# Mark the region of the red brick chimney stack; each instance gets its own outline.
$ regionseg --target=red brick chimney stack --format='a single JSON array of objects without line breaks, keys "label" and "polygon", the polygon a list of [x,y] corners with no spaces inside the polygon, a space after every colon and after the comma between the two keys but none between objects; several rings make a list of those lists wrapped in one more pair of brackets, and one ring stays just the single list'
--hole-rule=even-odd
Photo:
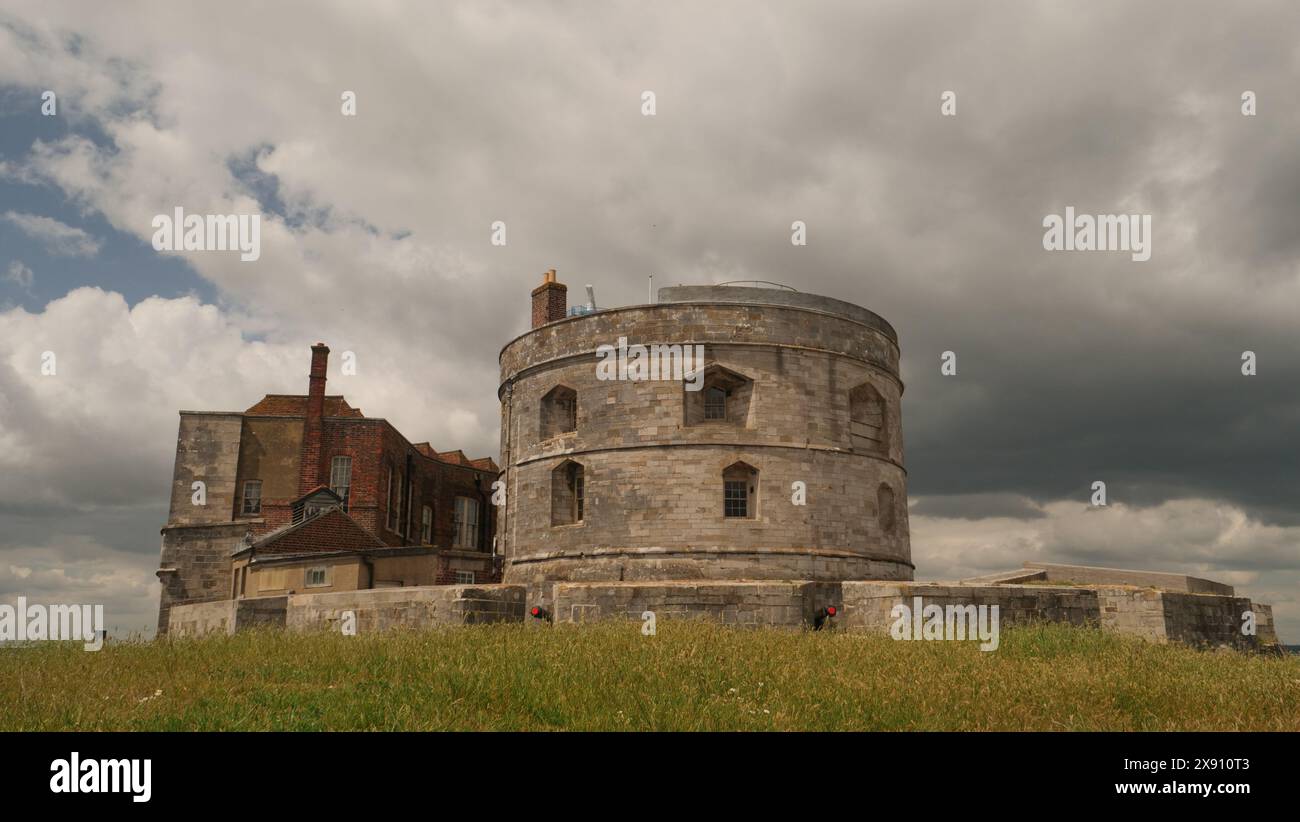
[{"label": "red brick chimney stack", "polygon": [[330,349],[322,342],[312,346],[312,355],[300,465],[299,494],[303,494],[322,483],[321,455],[327,364]]},{"label": "red brick chimney stack", "polygon": [[536,328],[548,323],[565,318],[567,308],[567,286],[557,281],[555,269],[550,269],[545,273],[543,283],[531,292],[532,302],[532,328]]}]

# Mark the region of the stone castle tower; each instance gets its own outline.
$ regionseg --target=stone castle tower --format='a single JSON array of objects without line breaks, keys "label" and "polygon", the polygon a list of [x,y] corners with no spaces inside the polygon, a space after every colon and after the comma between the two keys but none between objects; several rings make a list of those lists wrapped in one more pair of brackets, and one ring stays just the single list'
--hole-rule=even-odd
[{"label": "stone castle tower", "polygon": [[[533,329],[508,343],[501,352],[502,460],[506,497],[498,512],[499,551],[506,559],[505,582],[532,584],[554,581],[757,580],[910,580],[912,576],[900,416],[899,346],[894,328],[868,309],[826,297],[764,287],[682,286],[659,289],[658,303],[565,315],[566,290],[551,271],[533,294]],[[703,362],[674,375],[665,364],[658,379],[610,379],[597,368],[611,349],[641,345],[703,351]]]}]

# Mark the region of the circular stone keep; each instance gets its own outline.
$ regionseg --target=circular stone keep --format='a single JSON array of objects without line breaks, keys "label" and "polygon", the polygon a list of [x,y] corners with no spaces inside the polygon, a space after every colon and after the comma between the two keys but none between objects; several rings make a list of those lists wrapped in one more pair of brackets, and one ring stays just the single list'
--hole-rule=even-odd
[{"label": "circular stone keep", "polygon": [[912,578],[900,413],[899,349],[895,330],[877,314],[849,303],[799,292],[731,285],[660,288],[657,304],[604,310],[545,323],[508,343],[501,352],[502,457],[505,498],[497,523],[507,582],[788,579],[825,581]]}]

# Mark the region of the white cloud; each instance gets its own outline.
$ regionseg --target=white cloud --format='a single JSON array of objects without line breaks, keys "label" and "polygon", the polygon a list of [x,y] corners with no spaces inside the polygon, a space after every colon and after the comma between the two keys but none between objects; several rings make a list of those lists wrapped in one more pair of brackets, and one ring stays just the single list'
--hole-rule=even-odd
[{"label": "white cloud", "polygon": [[83,257],[93,257],[100,251],[100,242],[83,230],[63,223],[53,218],[8,210],[0,217],[14,225],[30,237],[40,242],[49,253],[58,256]]},{"label": "white cloud", "polygon": [[16,284],[25,291],[30,291],[34,282],[34,275],[31,269],[19,260],[13,260],[10,263],[6,272],[5,279]]}]

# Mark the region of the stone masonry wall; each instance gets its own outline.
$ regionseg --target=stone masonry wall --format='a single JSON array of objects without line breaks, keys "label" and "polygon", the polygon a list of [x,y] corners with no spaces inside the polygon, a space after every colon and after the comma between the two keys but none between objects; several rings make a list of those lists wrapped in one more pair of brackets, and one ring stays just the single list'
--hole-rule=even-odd
[{"label": "stone masonry wall", "polygon": [[179,637],[194,637],[212,633],[233,634],[237,631],[255,628],[284,628],[287,596],[267,596],[172,606],[169,615],[168,635]]},{"label": "stone masonry wall", "polygon": [[[550,324],[510,343],[502,352],[503,454],[507,492],[499,523],[508,582],[708,578],[773,579],[911,578],[911,571],[896,343],[885,331],[844,316],[785,305],[663,304],[602,312]],[[704,344],[707,362],[748,380],[749,411],[744,421],[687,423],[687,395],[682,380],[599,380],[595,350],[602,344],[617,345],[620,336],[632,344]],[[866,382],[884,399],[887,453],[854,452],[850,426],[850,391]],[[551,525],[552,476],[571,460],[584,468],[585,508],[582,523]],[[738,461],[759,471],[753,518],[724,518],[721,473]],[[560,385],[577,392],[577,430],[549,438],[541,437],[542,398]],[[806,483],[807,505],[792,504],[792,482]],[[879,515],[876,500],[893,496],[893,517]],[[824,561],[801,561],[800,552]]]},{"label": "stone masonry wall", "polygon": [[214,525],[167,527],[163,529],[159,577],[161,586],[158,633],[167,633],[170,609],[178,605],[227,599],[232,595],[231,555],[242,540],[248,528],[246,523],[229,522]]},{"label": "stone masonry wall", "polygon": [[784,582],[728,582],[716,584],[675,582],[586,584],[582,583],[555,583],[553,616],[556,622],[577,623],[608,619],[630,619],[640,621],[643,611],[653,611],[658,619],[706,618],[725,624],[752,626],[798,626],[811,624],[818,610],[837,601],[838,585],[788,581]]},{"label": "stone masonry wall", "polygon": [[353,611],[356,616],[358,633],[379,631],[397,628],[425,629],[438,626],[498,622],[523,622],[525,587],[512,585],[460,585],[374,589],[316,594],[293,594],[288,597],[286,627],[292,631],[338,630],[344,611]]},{"label": "stone masonry wall", "polygon": [[1081,625],[1098,622],[1100,614],[1096,592],[1085,589],[1030,585],[972,585],[933,583],[843,582],[842,587],[842,614],[836,619],[837,627],[887,634],[896,620],[890,613],[898,603],[913,609],[915,597],[921,597],[922,605],[955,606],[976,605],[999,606],[999,627],[1023,625],[1038,621],[1047,621]]}]

